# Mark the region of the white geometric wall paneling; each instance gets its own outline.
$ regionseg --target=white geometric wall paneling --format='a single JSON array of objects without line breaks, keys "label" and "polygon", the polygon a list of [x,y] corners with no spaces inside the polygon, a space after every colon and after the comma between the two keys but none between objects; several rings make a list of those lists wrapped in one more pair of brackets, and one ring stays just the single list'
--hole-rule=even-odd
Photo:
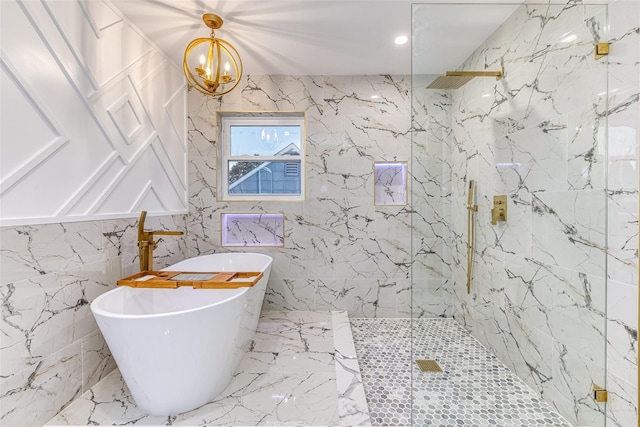
[{"label": "white geometric wall paneling", "polygon": [[374,205],[407,205],[407,162],[374,162],[374,169],[375,178]]},{"label": "white geometric wall paneling", "polygon": [[182,73],[106,1],[85,1],[19,2],[11,0],[2,3],[2,44],[0,59],[2,97],[0,183],[0,226],[73,221],[128,216],[143,209],[159,213],[186,213],[186,93]]},{"label": "white geometric wall paneling", "polygon": [[244,247],[257,246],[266,247],[264,246],[279,247],[284,246],[284,215],[279,213],[277,214],[226,214],[221,214],[222,234],[222,246],[240,246]]}]

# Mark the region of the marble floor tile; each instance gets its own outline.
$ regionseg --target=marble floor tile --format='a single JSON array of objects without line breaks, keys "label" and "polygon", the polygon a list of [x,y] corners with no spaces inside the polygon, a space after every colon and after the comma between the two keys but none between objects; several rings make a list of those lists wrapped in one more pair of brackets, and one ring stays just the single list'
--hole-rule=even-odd
[{"label": "marble floor tile", "polygon": [[[362,382],[357,380],[359,373],[353,347],[353,342],[346,312],[270,312],[262,313],[250,350],[241,361],[238,371],[229,385],[215,400],[189,412],[169,417],[149,416],[138,410],[118,370],[114,371],[51,420],[46,426],[93,425],[148,425],[212,426],[287,425],[310,426],[370,425]],[[342,354],[352,354],[351,360]]]}]

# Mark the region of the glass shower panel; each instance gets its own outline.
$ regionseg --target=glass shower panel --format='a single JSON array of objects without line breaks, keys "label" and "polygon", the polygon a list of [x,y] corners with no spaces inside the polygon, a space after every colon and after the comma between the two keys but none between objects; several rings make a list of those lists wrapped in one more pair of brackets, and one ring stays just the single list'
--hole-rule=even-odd
[{"label": "glass shower panel", "polygon": [[[412,360],[434,361],[443,371],[421,370],[417,363],[412,363],[412,425],[470,423],[474,420],[533,418],[559,426],[565,420],[574,425],[604,426],[605,404],[594,399],[594,386],[606,387],[606,369],[607,119],[607,58],[595,59],[594,44],[608,39],[607,5],[569,3],[564,5],[446,4],[423,4],[412,6],[412,154],[410,163],[412,218]],[[471,75],[437,80],[439,89],[426,88],[448,71],[503,72],[503,76]],[[492,221],[495,196],[506,196],[506,221]],[[470,242],[469,212],[474,212],[475,241]],[[473,259],[468,293],[468,250],[472,245]],[[470,181],[475,181],[475,194],[469,198]]]}]

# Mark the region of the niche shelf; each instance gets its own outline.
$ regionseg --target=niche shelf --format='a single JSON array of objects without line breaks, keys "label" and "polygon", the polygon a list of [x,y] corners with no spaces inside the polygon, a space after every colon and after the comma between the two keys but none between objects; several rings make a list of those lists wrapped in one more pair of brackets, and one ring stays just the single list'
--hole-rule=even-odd
[{"label": "niche shelf", "polygon": [[284,247],[284,214],[280,213],[221,213],[221,244],[225,247]]},{"label": "niche shelf", "polygon": [[402,206],[407,204],[407,161],[391,162],[386,162],[374,162],[374,205],[385,206]]}]

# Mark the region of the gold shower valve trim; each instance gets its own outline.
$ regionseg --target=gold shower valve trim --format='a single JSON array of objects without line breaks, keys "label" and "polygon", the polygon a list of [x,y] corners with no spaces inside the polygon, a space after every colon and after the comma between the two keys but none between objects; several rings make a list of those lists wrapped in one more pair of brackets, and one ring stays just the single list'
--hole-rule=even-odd
[{"label": "gold shower valve trim", "polygon": [[497,223],[501,221],[506,222],[507,220],[507,195],[495,195],[493,198],[493,207],[491,210],[491,225],[497,225]]}]

